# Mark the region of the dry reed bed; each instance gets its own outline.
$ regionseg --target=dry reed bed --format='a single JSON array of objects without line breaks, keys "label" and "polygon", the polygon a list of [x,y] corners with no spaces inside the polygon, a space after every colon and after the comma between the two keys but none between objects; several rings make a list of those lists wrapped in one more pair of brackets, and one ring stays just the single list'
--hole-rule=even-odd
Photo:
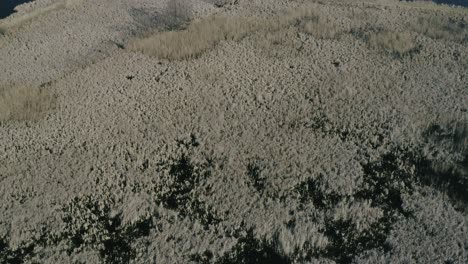
[{"label": "dry reed bed", "polygon": [[[284,30],[288,30],[291,26],[304,33],[309,34],[319,39],[333,39],[345,31],[338,26],[335,20],[321,16],[313,9],[302,9],[288,12],[282,16],[273,17],[269,19],[251,18],[230,16],[214,15],[194,21],[185,27],[169,22],[170,28],[184,28],[181,30],[162,31],[148,37],[139,38],[132,41],[128,46],[132,50],[143,52],[145,54],[153,56],[163,59],[175,60],[196,58],[204,52],[213,48],[221,41],[239,41],[252,33],[269,34]],[[186,12],[170,12],[174,14],[179,13],[186,17]],[[174,21],[187,21],[182,18],[174,18]]]},{"label": "dry reed bed", "polygon": [[26,121],[37,120],[44,117],[46,115],[56,106],[56,96],[50,91],[49,87],[45,87],[15,86],[10,86],[8,87],[0,88],[0,122],[11,121]]},{"label": "dry reed bed", "polygon": [[[239,41],[247,36],[255,34],[261,37],[256,38],[264,49],[274,49],[275,44],[287,43],[298,32],[308,34],[319,40],[338,40],[342,34],[351,33],[354,29],[346,23],[342,17],[325,15],[318,12],[316,6],[310,5],[268,18],[253,18],[230,16],[214,15],[196,20],[189,23],[189,6],[185,6],[178,0],[176,4],[169,4],[166,12],[170,14],[169,19],[170,30],[158,32],[148,37],[139,38],[131,41],[128,47],[132,50],[139,51],[145,54],[163,59],[173,60],[192,59],[213,48],[221,41]],[[406,55],[417,49],[417,43],[416,38],[418,34],[425,35],[434,39],[441,39],[465,43],[468,39],[468,25],[463,19],[457,20],[431,15],[420,16],[417,23],[409,26],[407,30],[385,29],[379,29],[363,33],[370,48],[376,48],[399,57]],[[353,13],[346,19],[356,20],[363,19]]]}]

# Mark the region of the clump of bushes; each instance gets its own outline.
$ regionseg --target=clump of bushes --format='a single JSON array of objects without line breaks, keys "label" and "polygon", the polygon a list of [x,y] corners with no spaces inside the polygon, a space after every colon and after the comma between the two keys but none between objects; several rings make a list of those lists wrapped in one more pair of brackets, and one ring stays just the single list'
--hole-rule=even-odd
[{"label": "clump of bushes", "polygon": [[401,32],[383,31],[371,35],[368,40],[369,45],[374,48],[382,49],[388,52],[398,56],[402,56],[411,52],[415,50],[417,47],[414,35],[409,32]]},{"label": "clump of bushes", "polygon": [[36,120],[44,116],[56,106],[56,96],[50,91],[49,87],[10,86],[6,87],[0,88],[0,122],[11,121],[23,121]]}]

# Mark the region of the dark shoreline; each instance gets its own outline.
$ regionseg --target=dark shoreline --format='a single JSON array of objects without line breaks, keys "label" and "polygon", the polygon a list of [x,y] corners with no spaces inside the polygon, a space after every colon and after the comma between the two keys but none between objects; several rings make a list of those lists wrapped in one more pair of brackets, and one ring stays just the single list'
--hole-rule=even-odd
[{"label": "dark shoreline", "polygon": [[468,1],[464,0],[434,0],[432,1],[438,4],[443,4],[459,6],[464,7],[468,7]]},{"label": "dark shoreline", "polygon": [[0,3],[0,19],[6,18],[7,17],[13,13],[15,13],[15,12],[14,8],[19,5],[25,3],[34,1],[32,0],[2,0]]}]

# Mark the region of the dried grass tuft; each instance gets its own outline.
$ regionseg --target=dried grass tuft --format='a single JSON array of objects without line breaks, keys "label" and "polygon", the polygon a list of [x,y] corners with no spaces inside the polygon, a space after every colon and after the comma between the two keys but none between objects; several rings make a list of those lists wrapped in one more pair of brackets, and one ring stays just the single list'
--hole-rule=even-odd
[{"label": "dried grass tuft", "polygon": [[298,27],[299,31],[309,34],[318,39],[335,39],[342,33],[346,30],[339,25],[336,18],[321,15],[313,6],[303,8],[291,11],[283,17],[280,18],[280,25],[289,24]]},{"label": "dried grass tuft", "polygon": [[430,17],[420,17],[415,25],[412,26],[413,30],[434,39],[443,39],[460,43],[468,42],[468,22],[462,19],[458,20],[448,17],[442,17],[434,15]]},{"label": "dried grass tuft", "polygon": [[412,33],[408,32],[401,32],[383,31],[378,33],[371,35],[368,40],[370,46],[374,48],[379,48],[384,50],[390,53],[395,54],[401,56],[407,54],[416,49],[416,44],[415,37]]},{"label": "dried grass tuft", "polygon": [[0,122],[11,121],[25,121],[36,120],[43,117],[56,106],[56,98],[52,92],[45,87],[35,88],[27,86],[18,86],[14,87],[0,88]]}]

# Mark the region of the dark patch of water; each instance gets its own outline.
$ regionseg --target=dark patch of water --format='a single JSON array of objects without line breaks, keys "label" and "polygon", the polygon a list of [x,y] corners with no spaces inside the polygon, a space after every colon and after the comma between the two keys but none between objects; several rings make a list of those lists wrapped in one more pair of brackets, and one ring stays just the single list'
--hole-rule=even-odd
[{"label": "dark patch of water", "polygon": [[15,12],[14,8],[19,5],[25,3],[33,1],[34,0],[4,0],[0,1],[0,19],[6,18],[7,17],[13,13]]},{"label": "dark patch of water", "polygon": [[468,1],[466,0],[434,0],[432,1],[438,4],[444,4],[460,6],[464,7],[468,7]]}]

